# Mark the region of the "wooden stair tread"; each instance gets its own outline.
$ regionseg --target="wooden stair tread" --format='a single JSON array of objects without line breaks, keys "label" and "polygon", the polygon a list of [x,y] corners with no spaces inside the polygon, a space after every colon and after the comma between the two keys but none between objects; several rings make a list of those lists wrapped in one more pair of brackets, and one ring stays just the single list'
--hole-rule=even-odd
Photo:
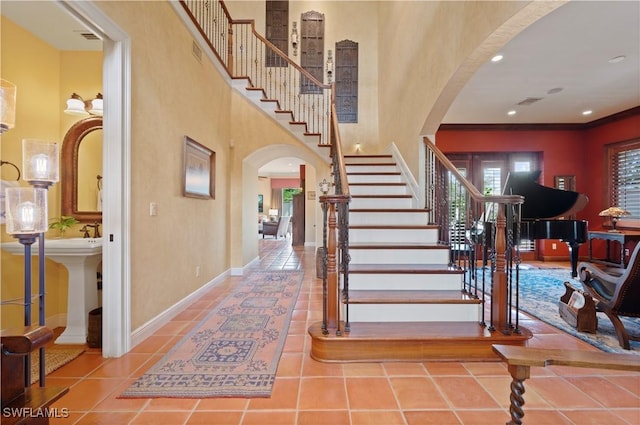
[{"label": "wooden stair tread", "polygon": [[481,304],[482,300],[470,296],[459,290],[349,290],[349,303],[352,304]]},{"label": "wooden stair tread", "polygon": [[351,198],[370,198],[372,199],[377,198],[381,199],[402,198],[412,198],[412,195],[405,194],[407,195],[351,195]]},{"label": "wooden stair tread", "polygon": [[363,244],[355,243],[350,243],[349,246],[350,249],[445,249],[449,249],[450,246],[436,243],[411,243],[413,242],[405,243],[398,243],[396,242],[391,244],[383,244],[361,243]]},{"label": "wooden stair tread", "polygon": [[349,264],[349,273],[366,274],[380,274],[384,273],[405,274],[464,274],[463,270],[456,267],[449,266],[445,264]]},{"label": "wooden stair tread", "polygon": [[350,209],[349,212],[352,213],[386,213],[390,212],[393,213],[427,213],[431,211],[428,209],[403,208],[396,209],[390,208],[362,208],[360,209]]},{"label": "wooden stair tread", "polygon": [[364,162],[362,163],[356,162],[354,163],[345,163],[345,166],[391,166],[395,166],[398,165],[394,162]]},{"label": "wooden stair tread", "polygon": [[363,182],[361,183],[349,183],[349,186],[377,186],[375,187],[382,186],[396,186],[398,187],[407,186],[407,184],[402,182]]},{"label": "wooden stair tread", "polygon": [[390,171],[386,172],[346,172],[347,176],[352,175],[362,176],[365,175],[401,175],[401,173],[399,172],[393,172]]},{"label": "wooden stair tread", "polygon": [[349,228],[352,229],[415,229],[417,230],[422,229],[436,229],[440,226],[434,225],[350,225]]}]

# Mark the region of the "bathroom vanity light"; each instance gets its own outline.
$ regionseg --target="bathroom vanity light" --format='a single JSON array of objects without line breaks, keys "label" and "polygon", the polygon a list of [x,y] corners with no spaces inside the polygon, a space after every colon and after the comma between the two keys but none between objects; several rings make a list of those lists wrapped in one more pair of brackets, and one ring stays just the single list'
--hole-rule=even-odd
[{"label": "bathroom vanity light", "polygon": [[13,128],[15,124],[16,102],[16,86],[12,83],[4,79],[0,79],[0,134],[1,134]]},{"label": "bathroom vanity light", "polygon": [[70,115],[79,116],[85,116],[94,115],[103,116],[103,97],[101,93],[98,93],[94,99],[84,100],[81,96],[74,92],[66,102],[66,108],[64,112]]},{"label": "bathroom vanity light", "polygon": [[23,169],[24,179],[35,187],[47,188],[53,184],[59,181],[59,145],[55,142],[33,139],[23,139],[22,144]]}]

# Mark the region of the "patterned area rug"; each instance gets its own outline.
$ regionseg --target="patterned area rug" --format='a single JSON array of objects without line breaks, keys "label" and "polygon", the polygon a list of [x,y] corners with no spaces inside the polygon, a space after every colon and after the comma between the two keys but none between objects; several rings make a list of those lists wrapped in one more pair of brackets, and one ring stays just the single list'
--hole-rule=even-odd
[{"label": "patterned area rug", "polygon": [[237,397],[269,397],[271,393],[279,361],[286,338],[290,321],[303,279],[303,273],[298,271],[258,271],[245,276],[236,289],[212,311],[161,360],[119,396],[125,398],[149,398],[158,397],[181,398]]},{"label": "patterned area rug", "polygon": [[[523,311],[586,342],[604,351],[611,352],[640,354],[640,342],[631,341],[631,350],[625,350],[620,347],[613,325],[607,316],[603,313],[597,313],[598,324],[597,333],[593,334],[584,332],[579,332],[560,317],[558,310],[558,301],[565,292],[563,282],[567,281],[577,288],[582,288],[579,279],[571,279],[569,269],[529,268],[520,268],[520,306]],[[628,332],[632,334],[640,335],[640,318],[621,318]]]},{"label": "patterned area rug", "polygon": [[[72,361],[85,351],[83,348],[62,348],[54,346],[45,348],[45,375],[47,375]],[[34,350],[31,355],[31,383],[39,382],[39,371],[40,359],[39,350]]]}]

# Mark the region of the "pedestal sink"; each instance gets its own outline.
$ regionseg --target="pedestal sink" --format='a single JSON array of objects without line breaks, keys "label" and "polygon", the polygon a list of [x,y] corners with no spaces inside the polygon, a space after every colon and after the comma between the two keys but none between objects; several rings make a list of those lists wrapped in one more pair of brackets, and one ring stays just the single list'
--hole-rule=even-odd
[{"label": "pedestal sink", "polygon": [[[65,266],[68,271],[69,278],[68,286],[67,322],[64,332],[56,339],[55,344],[86,344],[88,321],[88,313],[99,305],[97,286],[97,267],[102,258],[102,238],[68,238],[66,239],[45,239],[45,257]],[[24,255],[24,247],[18,242],[1,243],[2,249],[16,255]],[[32,255],[38,255],[37,242],[32,247]]]}]

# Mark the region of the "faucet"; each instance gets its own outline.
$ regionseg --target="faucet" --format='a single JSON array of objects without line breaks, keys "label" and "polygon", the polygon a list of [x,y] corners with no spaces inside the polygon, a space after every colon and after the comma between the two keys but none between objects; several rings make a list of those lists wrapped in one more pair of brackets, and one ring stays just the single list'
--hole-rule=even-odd
[{"label": "faucet", "polygon": [[83,238],[90,238],[90,235],[87,226],[87,224],[80,229],[81,232],[85,232],[83,234]]},{"label": "faucet", "polygon": [[100,224],[96,221],[92,224],[87,224],[80,230],[85,232],[83,236],[84,238],[88,238],[89,236],[88,229],[86,228],[90,227],[94,229],[93,239],[94,238],[100,238],[101,236],[99,229]]}]

